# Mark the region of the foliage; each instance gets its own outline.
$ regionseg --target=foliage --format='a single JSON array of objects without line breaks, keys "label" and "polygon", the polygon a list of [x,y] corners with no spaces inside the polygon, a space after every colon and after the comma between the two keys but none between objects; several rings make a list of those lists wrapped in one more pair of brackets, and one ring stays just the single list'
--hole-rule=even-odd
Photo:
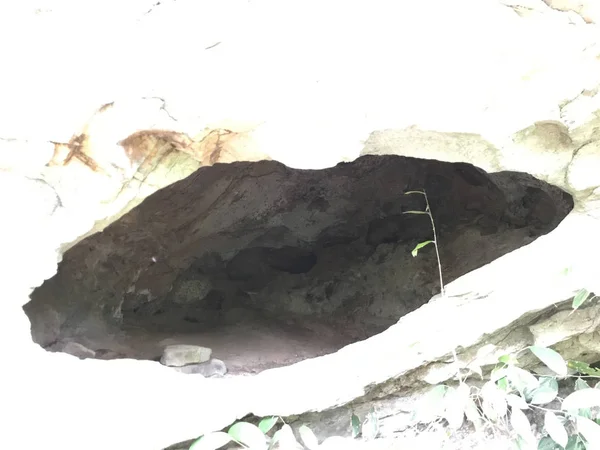
[{"label": "foliage", "polygon": [[[233,442],[239,448],[253,450],[290,449],[304,449],[313,450],[325,447],[330,437],[319,445],[318,439],[310,428],[305,425],[300,426],[298,430],[300,442],[296,437],[290,425],[284,422],[281,417],[272,416],[264,418],[256,425],[243,421],[233,423],[227,432],[220,431],[207,434],[200,437],[190,446],[189,450],[215,450]],[[363,422],[353,413],[350,424],[353,438],[357,438],[362,435],[363,439],[369,440],[375,438],[379,432],[379,421],[373,408],[366,416]],[[279,421],[283,423],[280,428],[270,435]]]},{"label": "foliage", "polygon": [[578,292],[574,297],[572,303],[573,312],[581,306],[584,302],[593,300],[599,297],[595,296],[591,296],[591,294],[587,289],[583,288],[578,291]]},{"label": "foliage", "polygon": [[[600,378],[600,371],[583,362],[575,361],[565,361],[560,354],[549,348],[532,345],[524,350],[532,353],[553,372],[556,376],[537,376],[519,367],[517,354],[503,355],[491,373],[490,379],[480,389],[470,386],[458,375],[459,383],[457,387],[445,385],[434,386],[420,401],[413,415],[415,423],[429,423],[443,419],[451,429],[459,429],[467,419],[478,430],[485,424],[493,429],[504,428],[509,424],[514,436],[515,447],[519,449],[558,450],[581,450],[600,449],[600,419],[597,411],[600,406],[600,382],[593,389],[580,377],[575,377],[574,392],[563,399],[559,398],[558,380],[567,378],[574,370],[590,378]],[[436,251],[442,298],[445,294],[435,225],[426,191],[409,191],[404,194],[419,194],[424,196],[426,207],[424,211],[406,211],[407,214],[427,214],[431,220],[433,239],[418,243],[412,252],[413,257],[417,256],[419,250],[430,244],[434,244]],[[542,436],[538,441],[533,431],[529,416],[536,410],[544,413]],[[572,303],[573,312],[586,302],[595,299],[587,289],[581,289],[574,297]],[[559,407],[549,408],[549,403],[559,403]],[[457,360],[456,351],[453,351],[454,359]],[[478,374],[482,376],[480,368]]]},{"label": "foliage", "polygon": [[[414,419],[418,422],[430,422],[445,418],[450,428],[456,429],[463,425],[465,419],[469,421],[479,430],[484,424],[495,430],[512,431],[516,449],[558,450],[581,450],[600,449],[600,381],[592,388],[581,375],[568,375],[575,367],[594,372],[594,376],[587,376],[587,381],[600,379],[597,371],[585,363],[574,361],[567,362],[555,351],[547,347],[531,346],[524,351],[530,351],[556,375],[550,376],[537,376],[517,366],[518,362],[517,355],[506,355],[500,358],[498,363],[491,373],[490,379],[479,388],[469,386],[462,380],[457,387],[442,385],[434,386],[418,405]],[[563,399],[559,395],[559,382],[563,379],[574,379],[574,391]],[[534,412],[543,413],[543,423],[538,438],[532,429],[531,418]]]}]

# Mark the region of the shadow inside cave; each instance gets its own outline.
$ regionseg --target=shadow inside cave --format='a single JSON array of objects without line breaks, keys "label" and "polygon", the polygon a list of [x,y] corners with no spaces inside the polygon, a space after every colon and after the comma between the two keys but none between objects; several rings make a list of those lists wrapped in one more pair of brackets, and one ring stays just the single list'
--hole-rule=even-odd
[{"label": "shadow inside cave", "polygon": [[405,191],[426,189],[436,224],[444,279],[447,283],[553,230],[574,206],[569,194],[523,173],[505,172],[489,174],[471,165],[393,156],[367,156],[323,170],[294,170],[275,162],[218,164],[200,169],[190,176],[157,192],[101,232],[82,240],[65,253],[56,275],[34,291],[24,308],[32,324],[32,340],[51,351],[64,351],[82,357],[158,360],[167,344],[193,344],[211,348],[214,357],[225,361],[230,376],[249,374],[330,353],[383,331],[401,317],[420,307],[439,291],[437,259],[431,246],[423,248],[415,259],[410,253],[416,244],[432,238],[431,224],[427,215],[405,214],[411,210],[425,210],[422,196],[404,195]]}]

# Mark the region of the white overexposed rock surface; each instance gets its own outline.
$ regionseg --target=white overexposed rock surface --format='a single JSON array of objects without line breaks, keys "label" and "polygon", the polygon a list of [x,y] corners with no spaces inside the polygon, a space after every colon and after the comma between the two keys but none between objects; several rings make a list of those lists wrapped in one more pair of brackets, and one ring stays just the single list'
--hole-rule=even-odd
[{"label": "white overexposed rock surface", "polygon": [[[600,293],[596,258],[600,251],[600,135],[600,30],[595,2],[570,8],[565,2],[469,0],[283,2],[274,0],[85,1],[30,1],[0,5],[0,38],[3,43],[0,102],[0,245],[3,300],[0,304],[0,335],[5,345],[2,404],[8,417],[0,437],[2,448],[121,449],[157,450],[224,426],[249,413],[288,415],[345,404],[365,394],[366,388],[411,371],[522,317],[568,298],[582,286]],[[470,162],[492,172],[507,170],[528,172],[569,192],[575,199],[575,210],[550,234],[448,285],[449,301],[435,301],[410,314],[382,334],[347,347],[334,354],[238,379],[201,379],[179,373],[156,362],[80,360],[67,354],[48,354],[32,342],[27,319],[21,308],[34,288],[55,274],[64,249],[91,230],[99,230],[160,188],[185,177],[202,165],[243,160],[273,159],[295,168],[321,169],[368,154],[381,153]],[[153,145],[164,138],[180,151],[169,153],[155,167],[137,154],[126,154],[119,142],[148,129],[173,132],[166,137],[141,136]],[[75,136],[88,136],[83,159],[68,164],[60,153]]]}]

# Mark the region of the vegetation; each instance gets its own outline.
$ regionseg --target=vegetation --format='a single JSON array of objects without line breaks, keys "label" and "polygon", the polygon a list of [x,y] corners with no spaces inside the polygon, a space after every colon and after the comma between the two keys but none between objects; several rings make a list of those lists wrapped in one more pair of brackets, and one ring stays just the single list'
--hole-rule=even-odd
[{"label": "vegetation", "polygon": [[[415,408],[412,420],[414,425],[442,422],[451,430],[457,430],[469,422],[478,430],[511,435],[516,449],[557,450],[600,450],[600,370],[580,361],[565,361],[559,353],[547,347],[531,346],[517,353],[501,356],[484,384],[467,383],[467,377],[458,372],[456,385],[442,384],[432,387]],[[330,438],[320,444],[311,429],[304,425],[297,430],[301,440],[296,439],[292,427],[279,417],[263,418],[257,425],[246,422],[238,422],[232,425],[227,432],[214,432],[201,437],[192,444],[189,450],[215,450],[233,442],[240,448],[256,450],[269,450],[275,448],[312,450],[325,447]],[[427,214],[431,221],[433,239],[418,243],[412,251],[414,258],[423,247],[434,244],[437,258],[441,295],[445,297],[445,291],[435,223],[426,191],[407,191],[406,195],[424,195],[425,211],[408,210],[405,214]],[[371,410],[362,423],[356,415],[352,415],[350,422],[353,438],[374,439],[379,435],[379,421],[375,411]],[[554,374],[540,376],[520,367],[518,358],[522,352],[530,352]],[[581,289],[573,299],[572,306],[574,311],[586,302],[595,299],[587,289]],[[559,384],[571,393],[562,398],[559,392]],[[481,368],[476,374],[483,380]],[[536,426],[535,418],[542,418]],[[283,424],[275,431],[278,422]]]},{"label": "vegetation", "polygon": [[438,266],[438,270],[440,283],[440,288],[442,297],[445,297],[445,290],[443,281],[441,260],[440,258],[437,234],[434,219],[431,210],[427,195],[425,190],[417,190],[415,191],[409,191],[405,192],[405,195],[415,195],[413,194],[423,195],[425,201],[426,207],[424,211],[412,210],[404,212],[406,214],[424,214],[429,216],[431,222],[433,237],[433,239],[418,243],[412,251],[412,256],[416,257],[419,250],[428,245],[433,244],[435,248]]},{"label": "vegetation", "polygon": [[[530,346],[524,351],[530,351],[556,375],[550,376],[538,376],[519,367],[517,355],[503,355],[492,372],[489,380],[480,387],[470,386],[463,380],[459,381],[458,386],[440,385],[433,387],[417,406],[414,417],[415,422],[430,422],[444,419],[451,429],[459,429],[467,418],[478,431],[484,427],[494,434],[498,432],[511,434],[514,438],[515,447],[519,449],[560,450],[588,450],[600,448],[600,418],[597,411],[600,406],[600,372],[585,363],[574,361],[567,362],[555,351],[546,347]],[[574,380],[572,393],[561,399],[559,393],[559,380],[567,391],[570,386],[562,380]],[[532,427],[532,419],[543,416],[543,420],[535,433]],[[595,387],[589,386],[591,381],[596,381]]]},{"label": "vegetation", "polygon": [[[305,425],[299,426],[300,442],[296,437],[290,425],[285,423],[283,418],[273,416],[262,419],[257,425],[243,421],[234,423],[227,432],[219,431],[202,436],[192,444],[189,450],[216,450],[227,444],[234,443],[240,448],[253,450],[290,449],[305,449],[312,450],[328,447],[328,443],[340,437],[331,437],[319,444],[318,439],[309,427]],[[375,412],[371,411],[362,423],[356,415],[352,415],[350,422],[353,438],[361,436],[367,440],[374,439],[379,431],[379,424]],[[271,434],[280,420],[283,425]]]},{"label": "vegetation", "polygon": [[[419,404],[413,417],[416,422],[427,423],[444,419],[452,430],[463,426],[465,418],[477,429],[487,426],[493,432],[498,430],[513,434],[516,448],[521,449],[554,450],[583,450],[600,449],[600,371],[580,361],[565,361],[560,354],[549,348],[538,346],[530,346],[522,351],[530,351],[553,372],[556,376],[537,376],[519,367],[517,355],[510,354],[500,357],[498,364],[492,371],[490,378],[481,388],[470,386],[457,372],[458,386],[438,385],[432,388]],[[441,287],[441,295],[445,296],[435,223],[425,190],[405,192],[408,194],[420,194],[424,196],[426,205],[425,211],[407,211],[408,214],[428,214],[432,225],[433,239],[419,243],[411,253],[416,257],[419,250],[432,242],[435,246]],[[559,396],[559,380],[575,378],[574,391],[562,400]],[[531,417],[524,412],[543,412],[543,424],[537,438],[532,430]],[[591,298],[591,293],[585,289],[581,289],[572,301],[573,312]],[[589,387],[588,381],[597,379],[594,388]],[[578,373],[588,377],[587,381],[574,373]]]}]

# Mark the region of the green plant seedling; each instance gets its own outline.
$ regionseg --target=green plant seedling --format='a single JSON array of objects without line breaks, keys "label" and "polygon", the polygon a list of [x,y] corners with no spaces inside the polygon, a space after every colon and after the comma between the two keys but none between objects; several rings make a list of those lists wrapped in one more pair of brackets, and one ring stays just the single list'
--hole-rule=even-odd
[{"label": "green plant seedling", "polygon": [[431,223],[433,236],[433,240],[428,240],[417,244],[411,253],[413,257],[417,256],[419,250],[430,244],[434,244],[437,259],[441,293],[441,297],[445,297],[445,289],[443,281],[441,261],[439,251],[435,222],[431,210],[427,195],[425,190],[416,190],[412,191],[408,191],[403,194],[408,195],[412,195],[416,194],[423,195],[426,205],[425,211],[412,210],[403,212],[406,214],[424,214],[429,216]]}]

